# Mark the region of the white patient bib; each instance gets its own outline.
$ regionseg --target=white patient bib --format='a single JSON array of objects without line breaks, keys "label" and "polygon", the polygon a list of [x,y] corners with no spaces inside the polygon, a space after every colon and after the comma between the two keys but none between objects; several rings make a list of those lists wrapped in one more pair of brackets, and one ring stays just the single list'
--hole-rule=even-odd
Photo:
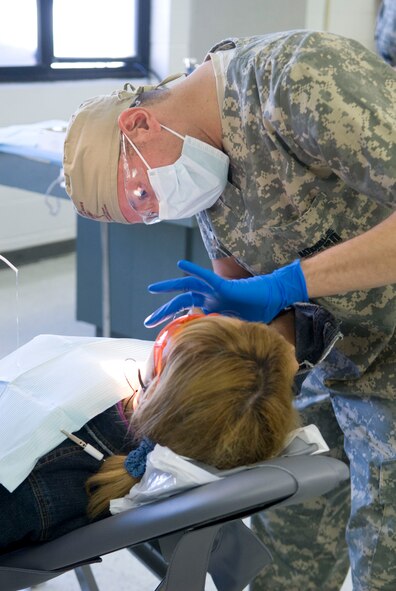
[{"label": "white patient bib", "polygon": [[[227,470],[219,470],[203,464],[194,462],[188,458],[179,455],[168,448],[157,444],[151,452],[147,455],[146,470],[140,482],[134,485],[124,497],[110,500],[110,512],[114,514],[174,495],[185,490],[221,479],[235,473],[259,466],[261,462],[248,466],[243,466]],[[312,424],[290,432],[284,448],[279,455],[282,456],[313,455],[330,451],[317,426]]]},{"label": "white patient bib", "polygon": [[71,433],[77,431],[92,418],[132,393],[126,378],[126,359],[133,358],[140,366],[144,364],[152,348],[153,342],[131,339],[120,339],[40,335],[0,361],[0,481],[11,493],[29,475],[40,457],[60,444],[65,438],[61,428]]}]

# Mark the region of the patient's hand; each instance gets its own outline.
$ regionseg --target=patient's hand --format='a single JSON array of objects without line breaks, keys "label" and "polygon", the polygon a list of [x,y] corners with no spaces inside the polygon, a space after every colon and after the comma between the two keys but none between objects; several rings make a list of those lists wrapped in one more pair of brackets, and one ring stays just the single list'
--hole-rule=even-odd
[{"label": "patient's hand", "polygon": [[290,310],[280,314],[273,320],[268,325],[276,330],[289,342],[293,345],[295,345],[295,329],[294,314],[294,310]]}]

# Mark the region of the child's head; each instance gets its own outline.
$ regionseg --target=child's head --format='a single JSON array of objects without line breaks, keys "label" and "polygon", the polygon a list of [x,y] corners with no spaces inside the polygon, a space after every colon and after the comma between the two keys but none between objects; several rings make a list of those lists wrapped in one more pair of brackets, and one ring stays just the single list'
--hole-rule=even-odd
[{"label": "child's head", "polygon": [[[252,323],[220,315],[201,316],[183,324],[175,331],[170,331],[169,341],[161,344],[160,351],[154,349],[155,363],[151,378],[131,418],[131,430],[140,439],[146,436],[154,442],[170,448],[178,454],[224,469],[253,463],[275,456],[281,451],[287,434],[298,425],[298,416],[293,407],[292,384],[297,367],[293,347],[273,329],[261,323]],[[123,469],[123,460],[114,457],[107,460],[99,477],[95,476],[89,480],[90,487],[106,484],[102,477],[118,464],[120,476],[125,472],[125,494],[135,482]],[[116,493],[107,490],[107,500],[121,495],[119,488]],[[95,503],[95,492],[91,502],[91,510]],[[114,472],[111,478],[114,483]]]},{"label": "child's head", "polygon": [[251,463],[276,455],[282,448],[286,436],[297,424],[297,415],[292,406],[292,385],[296,369],[296,364],[293,347],[268,326],[258,323],[250,323],[219,315],[210,315],[196,318],[185,324],[172,336],[164,351],[163,366],[161,373],[152,379],[131,420],[132,430],[140,437],[147,436],[155,442],[171,448],[174,452],[224,469]]}]

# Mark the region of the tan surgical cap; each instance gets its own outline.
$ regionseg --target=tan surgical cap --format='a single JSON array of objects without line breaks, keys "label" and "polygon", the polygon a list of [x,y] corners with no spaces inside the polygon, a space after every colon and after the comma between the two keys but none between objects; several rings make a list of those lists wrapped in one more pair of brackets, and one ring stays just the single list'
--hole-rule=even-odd
[{"label": "tan surgical cap", "polygon": [[128,223],[119,209],[117,191],[117,182],[118,162],[120,147],[120,130],[118,126],[118,117],[123,110],[129,108],[138,95],[145,91],[157,87],[151,86],[135,88],[127,84],[123,88],[108,95],[101,95],[85,101],[71,117],[66,134],[63,163],[66,189],[80,215],[101,221]]},{"label": "tan surgical cap", "polygon": [[118,204],[117,185],[118,162],[120,147],[120,130],[118,126],[118,118],[121,112],[131,106],[134,101],[141,93],[161,87],[185,75],[177,74],[168,77],[156,85],[141,86],[136,89],[128,83],[121,89],[108,95],[102,95],[89,99],[80,105],[79,109],[72,115],[67,129],[64,147],[64,157],[63,162],[66,190],[80,215],[101,221],[128,223],[122,214]]}]

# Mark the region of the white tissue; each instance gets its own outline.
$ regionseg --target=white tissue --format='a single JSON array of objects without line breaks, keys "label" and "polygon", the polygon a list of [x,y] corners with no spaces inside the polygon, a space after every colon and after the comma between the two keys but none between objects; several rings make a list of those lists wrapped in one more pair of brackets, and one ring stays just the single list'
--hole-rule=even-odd
[{"label": "white tissue", "polygon": [[[114,499],[110,501],[110,512],[114,514],[152,502],[174,495],[184,490],[215,481],[241,471],[258,466],[260,463],[249,466],[243,466],[229,470],[220,471],[208,466],[208,470],[193,463],[189,458],[183,457],[175,453],[168,448],[157,444],[147,456],[146,471],[140,482],[133,486],[123,498]],[[290,432],[284,450],[280,455],[312,455],[325,452],[329,449],[318,428],[313,424]],[[310,446],[314,442],[318,449],[313,452]]]},{"label": "white tissue", "polygon": [[152,347],[152,342],[130,339],[116,339],[41,335],[0,361],[0,383],[8,382],[0,393],[0,481],[11,493],[27,477],[40,457],[61,443],[66,437],[60,430],[75,432],[92,418],[132,393],[125,376],[125,359],[133,357],[138,362],[145,362]]},{"label": "white tissue", "polygon": [[157,444],[147,457],[146,470],[140,482],[133,486],[123,498],[115,499],[110,501],[110,512],[114,514],[169,496],[190,488],[218,480],[221,478],[193,464],[190,460],[175,453],[167,447]]}]

